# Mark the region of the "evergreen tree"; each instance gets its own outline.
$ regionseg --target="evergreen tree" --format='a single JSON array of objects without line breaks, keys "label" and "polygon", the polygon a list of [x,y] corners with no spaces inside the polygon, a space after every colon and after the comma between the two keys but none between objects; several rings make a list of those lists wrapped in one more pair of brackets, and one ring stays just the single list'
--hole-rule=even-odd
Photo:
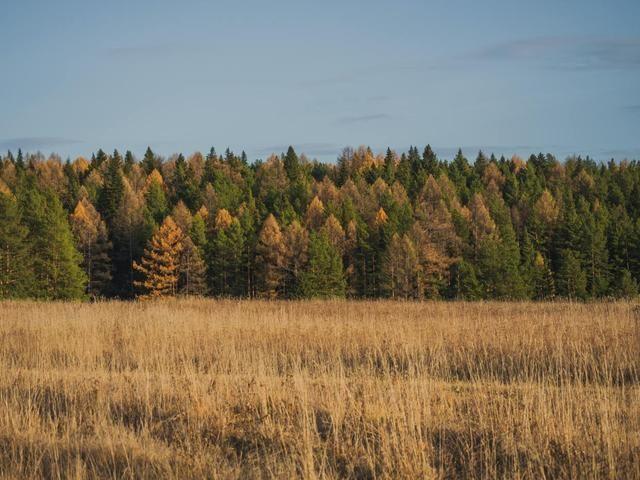
[{"label": "evergreen tree", "polygon": [[123,165],[121,156],[116,149],[112,156],[106,162],[106,170],[104,174],[104,182],[99,194],[98,201],[99,210],[102,216],[105,220],[108,226],[111,226],[114,218],[122,200],[124,189],[122,170]]},{"label": "evergreen tree", "polygon": [[450,297],[461,300],[477,300],[482,298],[482,288],[475,271],[473,265],[464,260],[462,260],[452,266],[451,281],[451,288]]},{"label": "evergreen tree", "polygon": [[173,193],[173,203],[177,203],[178,201],[182,201],[191,209],[195,209],[199,199],[199,194],[192,167],[186,163],[184,156],[180,154],[175,163],[175,167],[171,181],[171,189]]},{"label": "evergreen tree", "polygon": [[29,235],[28,229],[23,225],[17,203],[13,195],[0,191],[0,299],[15,298],[22,298],[37,293],[32,290],[34,280],[33,269],[33,258],[30,254],[28,241]]},{"label": "evergreen tree", "polygon": [[141,165],[142,168],[147,175],[151,174],[152,171],[156,170],[160,170],[161,166],[160,163],[150,147],[147,147]]},{"label": "evergreen tree", "polygon": [[28,178],[20,189],[18,197],[24,223],[28,229],[27,243],[30,247],[30,254],[33,260],[34,273],[33,294],[36,298],[49,299],[79,299],[83,297],[85,291],[86,277],[80,266],[82,259],[74,244],[73,238],[65,212],[60,201],[53,192],[47,190],[43,191],[39,190],[33,178]]},{"label": "evergreen tree", "polygon": [[336,248],[332,246],[325,234],[312,233],[310,238],[309,247],[309,263],[302,275],[300,287],[302,295],[306,298],[330,298],[337,297],[344,298],[346,293],[346,281],[344,275],[342,260],[340,255]]},{"label": "evergreen tree", "polygon": [[294,182],[298,177],[300,173],[300,162],[298,157],[295,151],[292,146],[289,146],[285,156],[284,157],[284,166],[285,170],[290,182]]},{"label": "evergreen tree", "polygon": [[224,296],[242,296],[245,291],[245,278],[243,273],[244,259],[244,236],[240,221],[232,217],[227,210],[221,209],[216,216],[214,232],[210,237],[207,258],[209,283],[213,294]]},{"label": "evergreen tree", "polygon": [[616,280],[615,288],[614,292],[616,297],[626,299],[633,299],[637,297],[639,291],[638,284],[629,271],[629,270],[624,269],[618,274],[618,278]]},{"label": "evergreen tree", "polygon": [[582,268],[580,260],[573,250],[566,249],[561,252],[561,262],[558,277],[557,285],[559,294],[564,297],[573,300],[586,298],[587,294],[587,276],[585,272]]}]

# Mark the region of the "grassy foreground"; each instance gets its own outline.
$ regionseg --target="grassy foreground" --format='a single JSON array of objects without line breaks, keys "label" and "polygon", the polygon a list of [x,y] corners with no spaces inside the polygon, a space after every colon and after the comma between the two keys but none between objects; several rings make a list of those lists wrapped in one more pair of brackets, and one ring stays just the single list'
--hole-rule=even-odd
[{"label": "grassy foreground", "polygon": [[162,303],[0,303],[0,477],[49,478],[402,478],[640,478],[640,320],[630,303],[601,304],[320,302],[282,302],[188,300]]}]

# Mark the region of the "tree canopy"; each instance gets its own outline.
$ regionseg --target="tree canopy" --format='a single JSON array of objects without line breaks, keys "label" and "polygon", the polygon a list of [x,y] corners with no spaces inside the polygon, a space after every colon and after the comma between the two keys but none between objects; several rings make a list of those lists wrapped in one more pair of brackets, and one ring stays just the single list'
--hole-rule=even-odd
[{"label": "tree canopy", "polygon": [[598,163],[589,158],[571,157],[559,162],[551,153],[501,159],[481,151],[472,163],[459,150],[451,161],[440,159],[428,144],[423,150],[414,145],[406,152],[384,151],[377,154],[367,147],[345,149],[334,164],[311,160],[290,147],[283,153],[250,163],[244,153],[236,154],[227,148],[221,156],[212,148],[207,154],[175,155],[166,159],[148,148],[139,162],[131,152],[109,154],[100,149],[88,160],[82,157],[64,162],[57,156],[26,153],[0,155],[0,298],[80,299],[89,297],[128,298],[139,296],[192,295],[277,298],[324,297],[439,299],[577,299],[637,296],[640,279],[640,163],[633,161]]}]

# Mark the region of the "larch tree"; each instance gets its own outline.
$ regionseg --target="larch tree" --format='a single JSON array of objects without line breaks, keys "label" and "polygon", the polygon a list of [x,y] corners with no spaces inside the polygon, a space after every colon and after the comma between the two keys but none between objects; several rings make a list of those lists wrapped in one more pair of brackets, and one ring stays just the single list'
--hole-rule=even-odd
[{"label": "larch tree", "polygon": [[183,241],[183,233],[170,216],[167,216],[160,227],[154,234],[148,244],[140,263],[134,261],[133,268],[142,274],[143,280],[133,282],[141,291],[139,298],[150,299],[175,296],[178,292],[180,261],[181,255],[184,248]]},{"label": "larch tree", "polygon": [[133,267],[133,262],[139,260],[143,252],[144,247],[153,230],[153,225],[144,220],[144,200],[141,195],[135,192],[125,178],[123,199],[116,214],[111,234],[113,246],[112,252],[113,278],[111,289],[111,294],[118,297],[131,298],[136,294],[134,283],[135,271]]},{"label": "larch tree", "polygon": [[420,259],[416,247],[407,234],[401,236],[397,233],[393,235],[388,247],[384,260],[383,270],[384,276],[384,283],[388,295],[392,298],[412,299],[421,298],[422,294],[422,269],[420,263]]},{"label": "larch tree", "polygon": [[308,259],[309,233],[296,219],[284,230],[284,240],[286,257],[285,264],[286,273],[284,283],[285,296],[289,297],[294,297],[299,295],[300,291],[300,282],[301,276]]},{"label": "larch tree", "polygon": [[279,225],[274,216],[270,213],[264,222],[259,234],[256,249],[257,286],[258,294],[262,297],[272,299],[278,297],[282,291],[286,253],[286,249],[283,236]]},{"label": "larch tree", "polygon": [[183,248],[180,255],[179,268],[178,290],[180,294],[190,296],[199,296],[203,295],[207,292],[206,275],[206,266],[200,249],[193,241],[190,236],[183,233],[182,240]]},{"label": "larch tree", "polygon": [[82,198],[77,204],[73,212],[70,216],[70,224],[78,248],[83,257],[82,265],[87,277],[87,293],[92,297],[104,295],[107,291],[111,277],[111,261],[109,256],[112,245],[109,239],[106,226],[100,215],[91,203],[86,198]]},{"label": "larch tree", "polygon": [[345,232],[340,223],[338,219],[331,213],[320,230],[320,232],[324,234],[332,245],[334,246],[341,255],[344,253],[346,236],[345,237]]},{"label": "larch tree", "polygon": [[320,199],[316,195],[310,203],[307,208],[305,219],[305,225],[308,230],[312,231],[316,231],[320,229],[324,223],[325,213],[324,205]]}]

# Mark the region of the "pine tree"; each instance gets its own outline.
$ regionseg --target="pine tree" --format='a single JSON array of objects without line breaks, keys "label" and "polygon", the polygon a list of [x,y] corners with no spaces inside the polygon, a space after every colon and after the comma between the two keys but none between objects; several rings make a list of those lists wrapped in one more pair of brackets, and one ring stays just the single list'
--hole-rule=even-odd
[{"label": "pine tree", "polygon": [[309,247],[309,262],[306,269],[302,274],[300,287],[303,297],[308,298],[344,298],[346,293],[346,281],[344,275],[342,260],[340,254],[325,235],[321,234],[312,233],[310,238]]},{"label": "pine tree", "polygon": [[623,269],[618,275],[618,277],[616,280],[614,293],[616,297],[630,300],[636,298],[638,295],[639,289],[638,284],[627,269]]},{"label": "pine tree", "polygon": [[139,288],[141,292],[139,298],[150,299],[176,295],[178,291],[179,271],[181,254],[184,248],[183,241],[183,234],[171,217],[167,216],[160,227],[154,234],[148,244],[140,263],[134,262],[132,267],[143,275],[143,280],[134,282],[135,286]]},{"label": "pine tree", "polygon": [[0,191],[0,299],[15,298],[22,298],[33,294],[32,287],[34,280],[32,258],[29,251],[28,236],[28,229],[23,225],[17,203],[13,195]]},{"label": "pine tree", "polygon": [[125,153],[123,172],[127,175],[132,171],[133,167],[135,164],[135,160],[133,155],[131,151],[127,150]]},{"label": "pine tree", "polygon": [[181,153],[176,160],[173,175],[171,179],[171,190],[173,193],[173,203],[177,203],[178,201],[182,201],[191,209],[195,209],[199,199],[199,194],[192,167],[186,163],[184,156]]},{"label": "pine tree", "polygon": [[106,170],[104,174],[104,182],[100,191],[98,199],[99,210],[101,214],[108,226],[112,225],[113,220],[122,200],[124,189],[122,170],[123,165],[121,157],[116,149],[113,154],[106,162]]},{"label": "pine tree", "polygon": [[33,260],[34,274],[33,295],[38,298],[47,299],[79,299],[83,297],[85,291],[86,277],[80,266],[82,259],[74,244],[73,238],[65,212],[59,199],[50,191],[39,191],[33,178],[29,178],[21,188],[18,197],[25,224],[29,232],[27,242],[30,246],[30,253]]},{"label": "pine tree", "polygon": [[481,299],[483,295],[481,286],[476,274],[475,269],[472,264],[464,260],[462,260],[452,266],[451,281],[451,289],[450,296],[455,299],[472,301]]},{"label": "pine tree", "polygon": [[300,173],[300,162],[298,157],[295,151],[292,146],[289,146],[285,156],[284,157],[284,166],[285,170],[290,182],[294,182],[298,177]]},{"label": "pine tree", "polygon": [[161,166],[160,163],[153,152],[149,146],[145,153],[142,161],[141,166],[147,175],[151,174],[152,170],[159,170]]},{"label": "pine tree", "polygon": [[74,235],[77,246],[83,257],[82,265],[88,281],[87,286],[87,292],[90,296],[94,297],[106,294],[111,277],[111,261],[109,255],[112,245],[108,237],[106,225],[95,208],[86,198],[81,198],[70,218],[71,229]]},{"label": "pine tree", "polygon": [[216,217],[215,227],[207,247],[207,259],[209,284],[213,294],[224,296],[242,296],[245,292],[245,277],[243,273],[245,249],[242,226],[239,220],[232,217],[226,209],[220,209]]},{"label": "pine tree", "polygon": [[395,180],[395,154],[388,147],[386,153],[384,160],[382,177],[388,185],[392,185]]},{"label": "pine tree", "polygon": [[581,265],[581,262],[573,250],[566,249],[561,252],[561,262],[558,277],[557,285],[559,294],[564,297],[573,300],[586,298],[587,294],[587,276]]}]

